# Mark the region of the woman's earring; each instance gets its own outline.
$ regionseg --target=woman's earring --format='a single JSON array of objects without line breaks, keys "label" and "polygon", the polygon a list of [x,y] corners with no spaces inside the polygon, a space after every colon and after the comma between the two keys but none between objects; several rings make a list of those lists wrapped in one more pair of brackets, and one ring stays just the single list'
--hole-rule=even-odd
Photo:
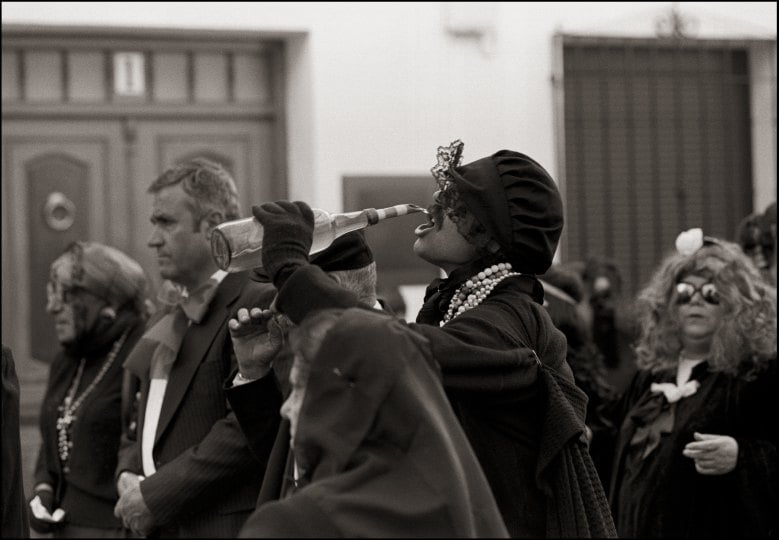
[{"label": "woman's earring", "polygon": [[101,316],[102,316],[112,321],[116,319],[117,315],[117,314],[114,308],[110,306],[105,306],[107,307],[102,308],[100,312]]}]

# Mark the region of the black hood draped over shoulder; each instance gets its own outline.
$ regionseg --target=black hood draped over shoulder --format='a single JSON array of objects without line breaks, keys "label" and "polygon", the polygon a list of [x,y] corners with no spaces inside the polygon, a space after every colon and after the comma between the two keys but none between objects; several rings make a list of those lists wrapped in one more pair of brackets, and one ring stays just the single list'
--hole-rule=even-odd
[{"label": "black hood draped over shoulder", "polygon": [[240,536],[453,537],[508,537],[507,532],[484,474],[445,396],[427,339],[397,320],[380,313],[359,309],[347,309],[324,338],[312,365],[295,437],[295,454],[300,472],[309,483],[288,498],[263,505],[247,522]]}]

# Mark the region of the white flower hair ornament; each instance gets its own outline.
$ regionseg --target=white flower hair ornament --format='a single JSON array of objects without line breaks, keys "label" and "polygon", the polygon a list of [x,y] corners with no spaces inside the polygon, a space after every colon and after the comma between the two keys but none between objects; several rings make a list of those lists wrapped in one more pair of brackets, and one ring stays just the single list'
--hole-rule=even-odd
[{"label": "white flower hair ornament", "polygon": [[702,228],[692,228],[680,233],[677,237],[675,243],[676,249],[678,253],[684,256],[690,256],[696,252],[705,245],[719,244],[714,237],[704,236]]}]

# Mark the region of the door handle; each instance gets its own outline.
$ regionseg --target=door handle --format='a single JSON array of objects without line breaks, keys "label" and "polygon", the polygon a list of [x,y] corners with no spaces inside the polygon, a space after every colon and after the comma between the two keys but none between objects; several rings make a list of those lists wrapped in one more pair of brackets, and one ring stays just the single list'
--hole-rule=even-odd
[{"label": "door handle", "polygon": [[60,192],[51,192],[48,196],[43,209],[44,219],[46,223],[52,230],[59,231],[66,231],[74,224],[76,213],[76,206],[67,196]]}]

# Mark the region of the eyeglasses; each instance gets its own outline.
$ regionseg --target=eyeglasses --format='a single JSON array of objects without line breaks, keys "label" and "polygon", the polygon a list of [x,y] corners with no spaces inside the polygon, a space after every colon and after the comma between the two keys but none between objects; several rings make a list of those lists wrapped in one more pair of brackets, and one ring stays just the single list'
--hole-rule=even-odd
[{"label": "eyeglasses", "polygon": [[60,305],[72,302],[74,297],[86,294],[93,294],[83,288],[76,286],[67,286],[55,281],[49,281],[46,286],[47,302],[50,305]]},{"label": "eyeglasses", "polygon": [[59,282],[49,281],[46,285],[47,298],[51,301],[53,300],[61,302],[65,300],[66,291],[67,291],[66,287],[63,287]]},{"label": "eyeglasses", "polygon": [[718,305],[720,302],[720,297],[716,286],[712,283],[705,283],[698,287],[686,282],[681,282],[676,284],[676,304],[685,304],[690,302],[696,292],[700,292],[702,298],[706,302],[712,305]]}]

